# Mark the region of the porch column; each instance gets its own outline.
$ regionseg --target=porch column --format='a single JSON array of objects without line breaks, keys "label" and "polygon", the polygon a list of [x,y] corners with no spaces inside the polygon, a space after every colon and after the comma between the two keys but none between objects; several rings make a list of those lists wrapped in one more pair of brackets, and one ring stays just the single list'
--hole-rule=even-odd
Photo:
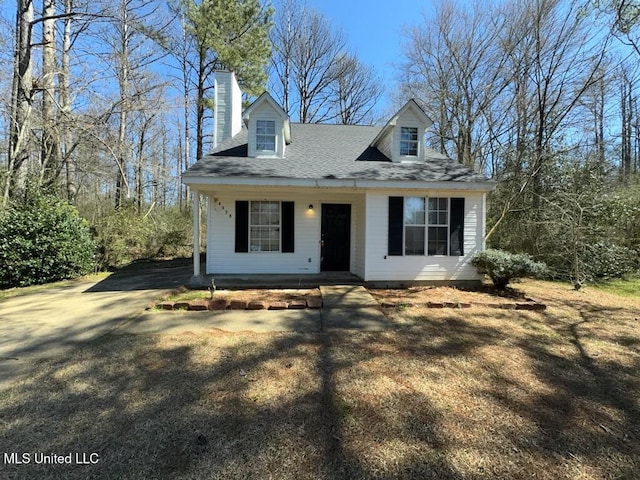
[{"label": "porch column", "polygon": [[202,280],[200,268],[200,196],[198,191],[192,190],[193,198],[193,251],[193,276],[190,283],[193,284],[201,284]]}]

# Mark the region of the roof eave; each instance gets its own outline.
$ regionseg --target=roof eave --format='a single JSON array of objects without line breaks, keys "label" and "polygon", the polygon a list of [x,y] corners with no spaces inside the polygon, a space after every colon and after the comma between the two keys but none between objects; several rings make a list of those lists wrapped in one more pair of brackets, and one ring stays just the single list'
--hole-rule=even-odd
[{"label": "roof eave", "polygon": [[273,177],[221,177],[210,175],[192,174],[185,172],[182,177],[182,182],[196,190],[200,187],[213,186],[266,186],[324,188],[330,187],[334,188],[369,189],[428,189],[466,191],[477,191],[488,192],[496,189],[496,181],[485,181],[481,182],[473,181],[466,182],[454,181],[381,180],[355,179],[316,179]]}]

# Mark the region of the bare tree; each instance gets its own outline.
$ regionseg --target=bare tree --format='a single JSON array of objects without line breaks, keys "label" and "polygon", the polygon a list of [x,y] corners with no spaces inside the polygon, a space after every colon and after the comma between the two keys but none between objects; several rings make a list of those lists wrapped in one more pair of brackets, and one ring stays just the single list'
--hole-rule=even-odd
[{"label": "bare tree", "polygon": [[443,2],[437,9],[435,21],[425,19],[426,25],[407,31],[408,42],[405,48],[406,61],[403,68],[405,76],[404,88],[407,95],[426,100],[425,109],[434,120],[437,142],[442,153],[455,157],[462,163],[472,168],[484,169],[484,153],[489,143],[502,133],[505,124],[496,120],[505,118],[492,116],[492,109],[497,107],[510,79],[510,74],[506,68],[507,59],[500,43],[499,36],[506,26],[506,15],[496,7],[489,15],[485,4],[473,4],[467,9],[460,9],[450,2]]},{"label": "bare tree", "polygon": [[32,0],[17,0],[16,29],[16,41],[13,85],[12,90],[12,103],[10,113],[10,138],[7,159],[7,173],[3,201],[3,206],[10,197],[19,198],[25,195],[27,175],[30,160],[29,143],[31,132],[33,89],[32,40],[32,28],[34,13]]},{"label": "bare tree", "polygon": [[343,124],[373,124],[375,120],[373,113],[375,107],[383,92],[381,82],[375,73],[374,69],[361,63],[355,55],[345,55],[337,59],[337,77],[329,87],[332,92],[332,101],[337,118],[337,122]]},{"label": "bare tree", "polygon": [[39,184],[50,183],[57,178],[59,171],[58,135],[56,118],[56,91],[55,80],[57,76],[56,65],[56,47],[55,30],[57,8],[55,0],[43,0],[42,43],[42,73],[39,86],[42,91],[42,130]]}]

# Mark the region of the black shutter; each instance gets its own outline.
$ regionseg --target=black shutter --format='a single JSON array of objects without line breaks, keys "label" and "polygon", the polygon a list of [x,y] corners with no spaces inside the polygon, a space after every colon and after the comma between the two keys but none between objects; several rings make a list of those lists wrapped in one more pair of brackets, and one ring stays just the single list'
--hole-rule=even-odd
[{"label": "black shutter", "polygon": [[235,229],[235,252],[248,252],[249,242],[249,201],[236,201]]},{"label": "black shutter", "polygon": [[389,197],[388,224],[388,255],[403,255],[403,219],[404,215],[403,211],[404,197]]},{"label": "black shutter", "polygon": [[294,202],[281,202],[281,222],[282,244],[281,252],[285,253],[290,253],[294,252]]},{"label": "black shutter", "polygon": [[465,198],[450,198],[450,256],[460,256],[464,255],[464,232]]}]

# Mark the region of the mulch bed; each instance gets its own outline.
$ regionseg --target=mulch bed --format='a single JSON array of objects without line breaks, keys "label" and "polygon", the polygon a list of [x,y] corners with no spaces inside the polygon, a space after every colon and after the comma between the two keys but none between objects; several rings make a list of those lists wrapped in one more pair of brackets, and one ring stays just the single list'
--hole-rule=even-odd
[{"label": "mulch bed", "polygon": [[[402,289],[370,289],[369,291],[383,309],[419,307],[426,308],[470,308],[474,307],[519,310],[541,311],[546,309],[546,305],[524,296],[523,292],[513,289],[498,291],[489,286],[484,286],[477,290],[464,290],[451,287],[414,287]],[[197,299],[193,300],[163,301],[156,305],[159,309],[166,310],[212,311],[227,310],[254,310],[321,309],[323,304],[320,289],[302,290],[261,290],[219,291],[215,293],[212,299]]]}]

